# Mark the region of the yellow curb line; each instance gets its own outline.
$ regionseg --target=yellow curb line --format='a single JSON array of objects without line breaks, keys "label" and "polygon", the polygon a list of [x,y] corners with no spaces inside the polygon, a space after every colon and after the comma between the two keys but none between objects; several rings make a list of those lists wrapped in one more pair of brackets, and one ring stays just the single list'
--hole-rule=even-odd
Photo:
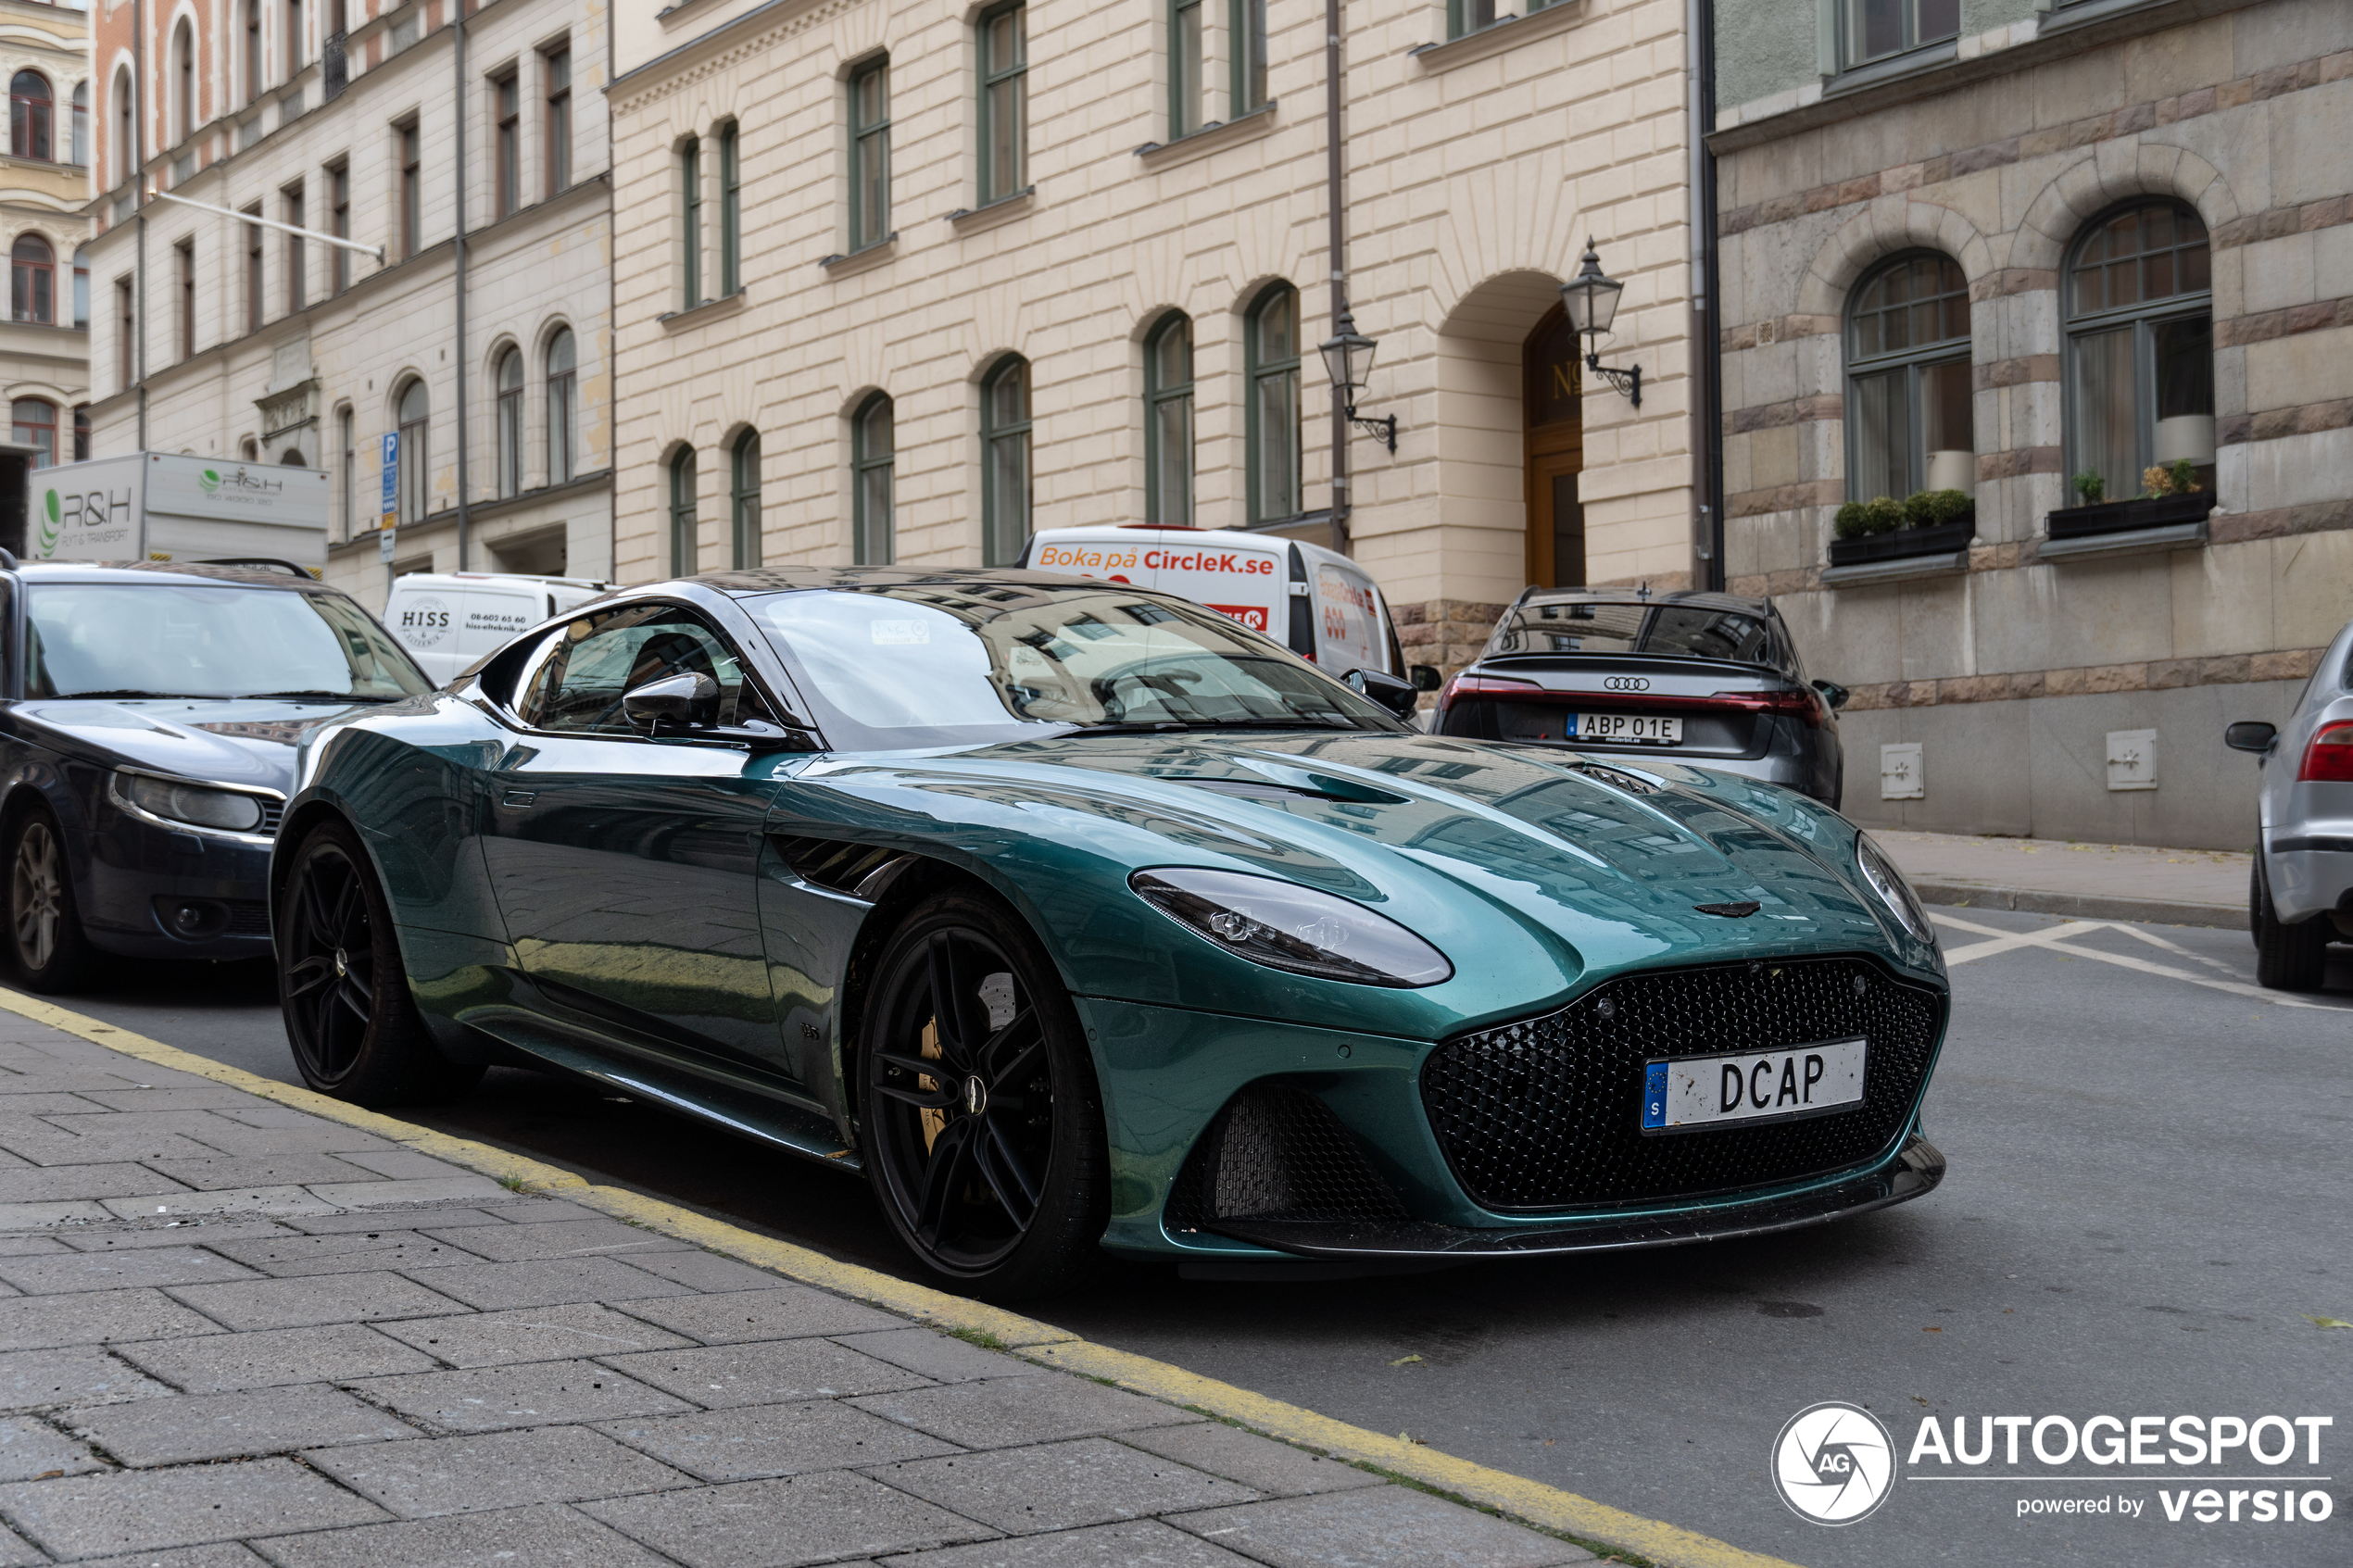
[{"label": "yellow curb line", "polygon": [[533,1190],[552,1192],[620,1219],[945,1330],[984,1335],[1034,1362],[1098,1378],[1172,1404],[1203,1411],[1301,1448],[1378,1468],[1529,1523],[1631,1551],[1667,1568],[1792,1568],[1795,1565],[1396,1437],[1386,1436],[1152,1359],[1091,1343],[1049,1323],[837,1260],[629,1190],[590,1184],[576,1173],[477,1142],[441,1134],[199,1056],[2,987],[0,1008],[162,1068],[204,1078],[335,1122]]}]

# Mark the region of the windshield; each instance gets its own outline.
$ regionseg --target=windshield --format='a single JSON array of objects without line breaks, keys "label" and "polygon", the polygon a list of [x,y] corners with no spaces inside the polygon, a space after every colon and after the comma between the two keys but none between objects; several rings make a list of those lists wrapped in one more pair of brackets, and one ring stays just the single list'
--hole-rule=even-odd
[{"label": "windshield", "polygon": [[384,701],[430,690],[431,685],[383,629],[354,604],[336,595],[185,581],[147,583],[33,583],[27,590],[28,696],[56,697],[88,696],[231,697],[281,694]]},{"label": "windshield", "polygon": [[1057,588],[978,583],[969,589],[919,585],[782,593],[748,601],[747,607],[806,675],[825,709],[820,725],[839,747],[878,749],[1011,741],[1085,728],[1123,731],[1163,726],[1395,730],[1398,722],[1381,709],[1268,640],[1206,608],[1121,585]]},{"label": "windshield", "polygon": [[1777,663],[1768,623],[1756,616],[1694,605],[1574,601],[1530,602],[1515,607],[1501,620],[1485,650],[1485,657],[1517,654],[1644,655],[1701,658],[1756,664]]}]

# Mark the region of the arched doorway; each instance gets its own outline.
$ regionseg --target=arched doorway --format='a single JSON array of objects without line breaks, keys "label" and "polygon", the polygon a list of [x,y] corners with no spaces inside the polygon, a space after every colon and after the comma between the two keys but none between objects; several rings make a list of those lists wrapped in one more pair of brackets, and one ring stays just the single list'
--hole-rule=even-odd
[{"label": "arched doorway", "polygon": [[1562,305],[1555,303],[1523,345],[1523,403],[1527,521],[1526,568],[1529,583],[1539,586],[1578,586],[1587,583],[1583,512],[1577,487],[1582,455],[1581,409],[1581,361]]}]

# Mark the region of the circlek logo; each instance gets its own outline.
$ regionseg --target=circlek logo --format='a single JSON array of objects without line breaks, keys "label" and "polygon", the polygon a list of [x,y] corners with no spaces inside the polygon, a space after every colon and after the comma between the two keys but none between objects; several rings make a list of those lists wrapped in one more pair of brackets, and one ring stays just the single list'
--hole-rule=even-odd
[{"label": "circlek logo", "polygon": [[1771,1462],[1774,1484],[1784,1503],[1803,1518],[1825,1525],[1845,1525],[1866,1518],[1882,1504],[1892,1488],[1895,1472],[1894,1448],[1889,1430],[1869,1411],[1842,1401],[1824,1401],[1802,1411],[1783,1426],[1772,1448]]}]

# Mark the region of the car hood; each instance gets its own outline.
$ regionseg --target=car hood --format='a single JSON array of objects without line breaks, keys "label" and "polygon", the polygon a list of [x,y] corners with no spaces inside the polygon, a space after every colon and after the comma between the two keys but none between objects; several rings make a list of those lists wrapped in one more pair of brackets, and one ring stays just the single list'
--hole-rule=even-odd
[{"label": "car hood", "polygon": [[[1164,736],[1076,736],[920,758],[832,759],[799,772],[865,798],[903,823],[909,811],[958,822],[957,840],[1002,863],[1105,860],[1116,865],[1196,864],[1281,876],[1366,903],[1432,941],[1454,961],[1457,976],[1428,993],[1459,1016],[1525,1010],[1529,989],[1563,996],[1596,969],[1830,951],[1873,951],[1919,972],[1937,972],[1934,947],[1911,941],[1880,909],[1853,870],[1854,825],[1801,795],[1724,773],[1621,756],[1587,761],[1572,752],[1408,734],[1190,734]],[[1755,904],[1751,914],[1709,914],[1699,907]],[[1083,910],[1071,918],[1101,938],[1103,921]],[[991,834],[1017,826],[1042,851]],[[1125,940],[1165,941],[1145,922]],[[1513,993],[1481,1005],[1479,986]]]},{"label": "car hood", "polygon": [[252,698],[172,698],[138,700],[34,699],[18,705],[14,715],[64,750],[101,765],[128,765],[223,784],[261,787],[290,795],[293,788],[297,745],[310,731],[355,713],[375,710],[373,706]]}]

